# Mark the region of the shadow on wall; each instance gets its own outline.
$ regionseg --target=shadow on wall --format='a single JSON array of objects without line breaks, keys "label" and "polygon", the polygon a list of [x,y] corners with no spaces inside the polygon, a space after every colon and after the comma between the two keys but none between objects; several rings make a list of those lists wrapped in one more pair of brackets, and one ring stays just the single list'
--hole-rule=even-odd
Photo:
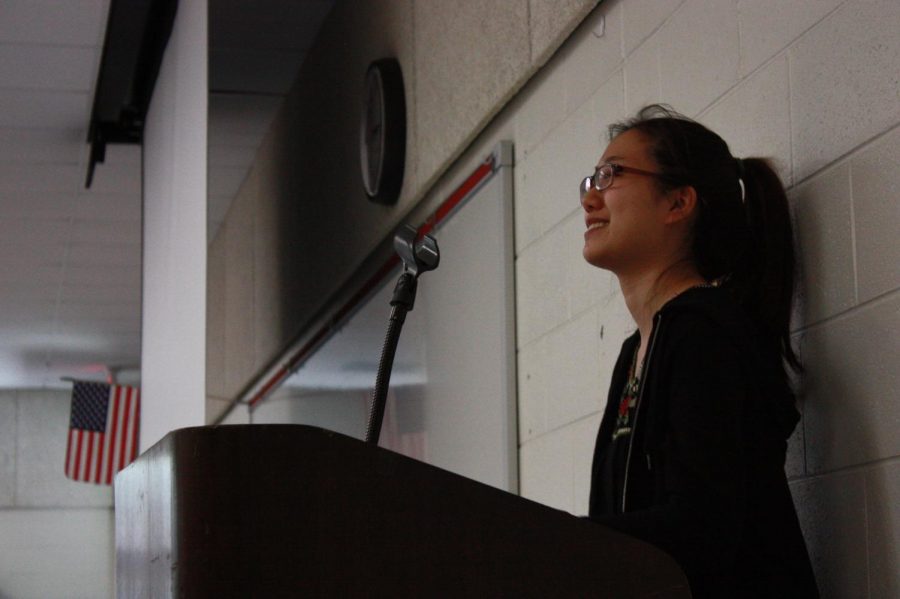
[{"label": "shadow on wall", "polygon": [[354,38],[341,40],[341,46],[322,42],[347,29],[347,24],[333,25],[361,18],[346,16],[350,3],[337,5],[326,21],[317,44],[313,47],[273,127],[269,155],[261,158],[270,162],[260,169],[261,182],[259,203],[267,203],[266,226],[257,228],[276,239],[262,241],[270,246],[268,258],[275,263],[270,274],[277,280],[265,288],[278,290],[277,297],[270,300],[277,305],[278,322],[272,324],[280,336],[279,345],[284,346],[306,325],[314,313],[358,265],[356,261],[367,254],[380,240],[380,231],[396,210],[367,202],[361,181],[358,144],[364,73],[372,50]]}]

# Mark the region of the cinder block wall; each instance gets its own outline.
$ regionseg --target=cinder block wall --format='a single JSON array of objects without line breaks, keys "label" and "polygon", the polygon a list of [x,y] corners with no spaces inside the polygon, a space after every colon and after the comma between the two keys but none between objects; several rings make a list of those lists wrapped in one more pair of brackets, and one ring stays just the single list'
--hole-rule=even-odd
[{"label": "cinder block wall", "polygon": [[[207,417],[215,418],[225,405],[299,334],[368,255],[435,186],[442,174],[600,0],[467,0],[452,2],[406,0],[346,1],[336,2],[271,128],[208,253],[207,372]],[[407,150],[403,189],[395,206],[376,205],[366,199],[359,176],[359,125],[365,71],[371,61],[388,56],[396,57],[403,70],[407,112]]]},{"label": "cinder block wall", "polygon": [[583,226],[576,191],[579,178],[589,173],[605,144],[604,126],[651,102],[665,102],[721,132],[737,156],[771,156],[790,190],[801,252],[803,293],[793,327],[807,370],[801,382],[803,419],[791,441],[788,474],[824,597],[900,597],[900,419],[900,242],[900,4],[894,0],[736,0],[605,0],[511,106],[516,136],[516,219],[521,491],[524,496],[576,513],[586,513],[591,453],[613,362],[624,336],[633,329],[614,280],[580,261]]},{"label": "cinder block wall", "polygon": [[114,596],[114,529],[111,487],[71,481],[63,475],[70,410],[70,392],[54,390],[1,390],[0,395],[0,598],[101,598]]},{"label": "cinder block wall", "polygon": [[[793,329],[808,371],[801,383],[803,419],[791,441],[787,469],[824,597],[900,597],[900,409],[896,390],[900,359],[900,245],[893,240],[900,227],[900,69],[900,4],[895,0],[604,0],[525,86],[513,95],[479,135],[476,121],[462,123],[468,133],[453,133],[459,153],[449,167],[426,154],[445,147],[419,124],[415,152],[426,153],[415,175],[421,198],[441,198],[503,138],[516,142],[515,209],[520,481],[523,496],[578,514],[586,513],[592,448],[613,364],[623,339],[633,328],[614,279],[581,260],[583,224],[576,186],[592,169],[605,144],[605,126],[650,102],[665,102],[721,132],[738,156],[770,156],[790,189],[801,253],[803,297]],[[217,397],[227,397],[237,381],[222,384],[234,364],[251,373],[261,359],[231,356],[227,348],[256,343],[285,330],[280,312],[258,296],[274,280],[278,247],[258,245],[274,229],[274,211],[235,204],[233,212],[256,210],[232,221],[233,232],[217,239],[210,251],[210,290],[231,289],[209,329],[210,360]],[[423,24],[433,3],[415,2],[414,24],[430,35],[413,42],[419,53],[442,47],[437,37],[472,25],[442,16],[446,29]],[[280,191],[270,183],[272,165],[263,161],[244,185],[245,204],[268,201]],[[543,42],[530,49],[547,48],[552,35],[541,36],[542,2],[529,2],[529,26]],[[246,314],[256,314],[257,323],[244,330]],[[252,250],[240,250],[248,235],[255,240]],[[439,122],[453,123],[452,106]],[[272,149],[269,162],[286,159]],[[428,86],[419,71],[416,86]],[[380,216],[374,226],[388,231]],[[242,280],[256,281],[250,291]]]}]

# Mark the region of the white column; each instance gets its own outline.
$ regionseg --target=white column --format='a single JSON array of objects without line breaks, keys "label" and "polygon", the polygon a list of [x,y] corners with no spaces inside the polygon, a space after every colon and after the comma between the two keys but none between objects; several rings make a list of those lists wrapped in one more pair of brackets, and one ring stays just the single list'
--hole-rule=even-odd
[{"label": "white column", "polygon": [[203,425],[205,420],[205,358],[207,159],[208,49],[207,22],[207,0],[190,0],[180,3],[147,116],[143,149],[143,281],[141,450],[148,448],[170,431],[181,427]]}]

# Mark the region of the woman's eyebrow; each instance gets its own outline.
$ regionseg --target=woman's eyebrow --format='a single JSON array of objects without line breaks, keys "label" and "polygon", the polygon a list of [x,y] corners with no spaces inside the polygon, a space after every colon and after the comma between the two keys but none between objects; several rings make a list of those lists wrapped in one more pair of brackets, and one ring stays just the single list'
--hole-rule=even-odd
[{"label": "woman's eyebrow", "polygon": [[604,164],[620,160],[624,159],[623,158],[622,156],[610,156],[605,158],[601,160],[604,160],[599,164]]}]

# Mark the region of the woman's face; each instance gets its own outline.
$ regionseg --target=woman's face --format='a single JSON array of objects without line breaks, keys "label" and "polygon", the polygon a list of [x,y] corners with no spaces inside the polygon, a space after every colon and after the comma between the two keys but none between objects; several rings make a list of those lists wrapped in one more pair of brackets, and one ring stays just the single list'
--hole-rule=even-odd
[{"label": "woman's face", "polygon": [[[583,256],[589,264],[621,274],[646,267],[659,260],[662,249],[660,244],[665,234],[665,214],[667,209],[656,179],[649,175],[626,171],[615,174],[611,185],[602,191],[591,188],[582,199],[586,228],[584,239]],[[611,141],[597,164],[612,163],[655,173],[660,172],[650,153],[650,145],[644,134],[635,130],[629,130],[619,135]]]}]

